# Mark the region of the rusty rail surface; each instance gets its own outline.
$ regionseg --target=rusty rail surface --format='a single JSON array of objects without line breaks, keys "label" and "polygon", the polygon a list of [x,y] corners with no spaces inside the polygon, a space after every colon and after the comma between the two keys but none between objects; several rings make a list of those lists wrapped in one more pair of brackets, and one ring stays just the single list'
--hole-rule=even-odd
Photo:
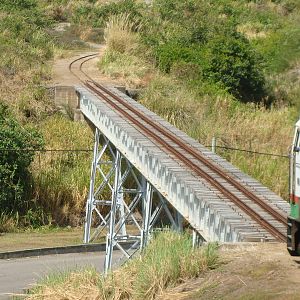
[{"label": "rusty rail surface", "polygon": [[[91,54],[79,58],[75,60],[69,65],[69,69],[72,74],[77,77],[82,84],[104,100],[120,114],[134,124],[140,130],[149,137],[150,137],[170,153],[172,154],[191,170],[201,177],[205,179],[208,183],[219,191],[243,211],[275,237],[278,241],[286,241],[286,235],[281,232],[272,224],[264,218],[252,208],[241,200],[231,191],[206,172],[183,153],[187,153],[200,162],[244,195],[254,203],[260,207],[277,221],[287,226],[286,218],[267,204],[267,203],[244,186],[214,163],[205,157],[197,150],[188,145],[174,134],[164,128],[162,125],[158,124],[150,118],[133,107],[126,101],[113,93],[102,85],[94,81],[87,73],[82,70],[83,65],[88,61],[97,57],[97,54]],[[79,65],[78,74],[73,70],[74,63],[84,60]],[[178,148],[170,145],[170,141],[178,146]],[[149,126],[154,129],[151,129],[141,122],[141,120]],[[163,139],[158,133],[164,136]],[[86,78],[81,78],[83,74]]]}]

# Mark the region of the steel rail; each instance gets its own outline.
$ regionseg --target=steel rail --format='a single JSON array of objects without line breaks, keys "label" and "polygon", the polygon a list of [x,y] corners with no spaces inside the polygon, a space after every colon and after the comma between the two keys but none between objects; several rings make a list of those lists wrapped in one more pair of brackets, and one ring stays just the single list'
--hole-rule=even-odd
[{"label": "steel rail", "polygon": [[275,210],[273,210],[270,206],[257,196],[253,193],[247,189],[237,181],[222,170],[215,164],[214,164],[202,155],[197,151],[192,148],[185,143],[176,136],[165,129],[158,125],[139,111],[134,108],[124,100],[118,97],[110,91],[104,87],[95,82],[93,82],[96,86],[112,97],[134,113],[151,126],[162,134],[169,138],[173,142],[185,150],[200,161],[206,166],[211,169],[233,186],[257,204],[262,208],[269,212],[274,218],[280,222],[285,225],[288,224],[286,218]]},{"label": "steel rail", "polygon": [[[130,106],[127,102],[120,98],[104,87],[95,82],[89,75],[82,71],[82,66],[84,62],[81,62],[80,69],[90,81],[83,81],[80,77],[80,81],[87,87],[102,98],[123,115],[155,140],[178,158],[197,174],[209,182],[213,186],[232,201],[237,206],[248,214],[253,219],[278,239],[284,241],[286,240],[286,236],[280,232],[277,228],[264,219],[253,209],[243,202],[235,195],[226,189],[222,184],[218,182],[210,175],[205,172],[197,165],[169,144],[162,138],[156,134],[106,96],[103,92],[104,92],[116,100],[139,117],[145,122],[154,128],[196,158],[236,188],[271,215],[276,220],[286,224],[285,218],[280,214],[269,207],[266,203],[251,192],[239,184],[238,182],[223,171],[217,166],[209,161],[189,146],[188,146],[174,135],[159,126],[143,114]],[[70,64],[70,71],[74,74],[72,71],[72,67]],[[80,58],[83,59],[88,57],[91,55]]]},{"label": "steel rail", "polygon": [[113,98],[140,117],[140,118],[162,134],[166,136],[173,142],[185,150],[200,161],[207,167],[211,169],[233,186],[253,201],[262,208],[267,211],[278,221],[285,225],[287,225],[286,217],[282,215],[278,212],[270,207],[265,201],[261,199],[252,192],[239,183],[238,181],[231,177],[225,172],[202,155],[197,151],[182,141],[175,135],[171,133],[161,126],[154,122],[149,118],[139,111],[134,108],[124,100],[117,96],[106,88],[96,82],[85,72],[82,69],[83,62],[80,67],[81,72],[99,88]]},{"label": "steel rail", "polygon": [[96,94],[107,101],[112,107],[118,111],[128,119],[144,131],[147,135],[151,137],[157,142],[167,149],[170,153],[174,154],[180,160],[198,175],[203,178],[228,198],[238,207],[248,214],[249,216],[263,227],[273,235],[273,236],[282,241],[286,241],[286,236],[271,224],[260,216],[256,211],[243,202],[235,195],[231,192],[226,189],[223,185],[215,180],[212,176],[208,174],[204,171],[197,165],[177,150],[172,146],[167,143],[166,141],[151,130],[126,111],[121,108],[114,102],[102,93],[98,89],[94,87],[88,82],[85,85]]},{"label": "steel rail", "polygon": [[73,65],[77,62],[83,59],[87,58],[87,60],[83,61],[80,65],[79,70],[83,73],[90,79],[90,77],[85,74],[82,70],[82,65],[86,62],[92,59],[97,57],[100,54],[96,53],[95,53],[87,55],[83,56],[82,56],[72,61],[69,65],[69,69],[70,73],[71,73],[84,84],[84,82],[80,77],[80,76],[75,73],[72,69]]}]

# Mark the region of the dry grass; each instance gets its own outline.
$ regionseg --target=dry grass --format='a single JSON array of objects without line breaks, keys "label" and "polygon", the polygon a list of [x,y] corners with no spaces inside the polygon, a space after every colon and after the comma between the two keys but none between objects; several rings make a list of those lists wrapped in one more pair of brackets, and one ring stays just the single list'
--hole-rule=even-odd
[{"label": "dry grass", "polygon": [[17,216],[13,214],[9,214],[2,212],[0,214],[0,233],[7,232],[13,232],[16,228],[18,225],[18,221],[19,221]]},{"label": "dry grass", "polygon": [[138,37],[136,32],[138,29],[134,22],[130,19],[130,15],[126,14],[122,14],[118,15],[112,15],[106,25],[104,32],[104,38],[106,42],[109,51],[115,51],[121,53],[125,53],[125,52],[129,53],[136,49],[138,40]]},{"label": "dry grass", "polygon": [[258,22],[252,23],[249,22],[242,24],[237,27],[238,32],[240,32],[244,34],[249,40],[254,39],[260,38],[264,38],[268,36],[269,32],[265,30],[265,26]]},{"label": "dry grass", "polygon": [[[231,245],[227,250],[225,245],[220,248],[219,254],[221,260],[227,262],[222,267],[206,274],[201,278],[189,282],[167,292],[162,299],[167,300],[177,299],[186,300],[195,300],[218,299],[229,300],[233,299],[246,300],[283,300],[292,300],[299,299],[299,294],[300,288],[298,284],[300,274],[299,263],[299,259],[292,258],[286,251],[286,245],[283,243],[259,243],[255,245],[248,244],[243,246],[239,245]],[[287,276],[292,273],[292,277]]]},{"label": "dry grass", "polygon": [[[277,154],[287,154],[292,139],[294,122],[297,117],[295,109],[281,104],[286,102],[287,93],[290,99],[298,99],[300,91],[294,77],[298,75],[296,66],[294,72],[288,71],[288,74],[283,74],[273,79],[277,101],[272,108],[251,104],[240,103],[226,94],[217,96],[214,91],[206,90],[205,86],[196,90],[177,81],[174,77],[154,73],[153,68],[149,67],[143,60],[135,56],[108,51],[99,63],[101,70],[110,76],[117,78],[127,86],[140,87],[145,87],[143,95],[140,99],[141,103],[204,145],[210,145],[212,137],[217,137],[217,145]],[[268,157],[233,151],[218,150],[219,154],[223,156],[243,171],[256,178],[276,193],[287,198],[288,188],[288,160],[284,158]]]},{"label": "dry grass", "polygon": [[106,51],[104,55],[101,58],[98,64],[100,71],[106,75],[114,79],[117,79],[119,83],[129,88],[142,88],[146,86],[150,78],[152,78],[153,67],[152,67],[144,61],[136,56],[130,55],[126,53],[121,53],[113,51]]},{"label": "dry grass", "polygon": [[[44,208],[46,212],[50,213],[55,224],[66,224],[76,226],[82,223],[83,213],[89,184],[90,170],[91,152],[42,152],[37,154],[36,158],[31,167],[34,180],[34,197],[37,203]],[[56,115],[47,119],[39,125],[44,136],[47,149],[90,149],[92,142],[92,133],[89,127],[80,123],[75,123],[62,116]]]},{"label": "dry grass", "polygon": [[128,14],[120,14],[122,15],[112,16],[107,23],[105,28],[104,35],[107,47],[105,53],[101,58],[99,62],[99,68],[101,72],[115,79],[117,79],[128,88],[139,88],[144,87],[152,76],[153,70],[154,68],[142,58],[135,55],[135,53],[141,51],[139,43],[138,27],[137,27]]},{"label": "dry grass", "polygon": [[77,244],[81,244],[83,240],[83,229],[78,227],[76,228],[67,228],[63,229],[43,227],[36,230],[30,230],[23,232],[7,233],[0,236],[0,252],[5,251],[10,251],[28,249],[50,247],[63,246]]},{"label": "dry grass", "polygon": [[[14,115],[19,121],[23,122],[29,122],[39,120],[47,114],[53,112],[54,108],[53,104],[50,101],[47,94],[47,91],[44,87],[36,85],[32,82],[27,82],[32,78],[37,77],[43,71],[36,70],[29,70],[19,71],[16,75],[8,76],[0,70],[0,84],[1,102],[5,103],[11,108],[14,113]],[[43,72],[47,72],[46,78],[49,74],[49,70],[45,67],[46,68]],[[13,72],[8,70],[7,72]]]},{"label": "dry grass", "polygon": [[246,4],[246,6],[254,10],[259,11],[270,11],[282,16],[285,16],[290,13],[287,7],[289,3],[287,2],[289,1],[281,1],[284,3],[279,2],[275,2],[268,0],[262,0],[264,1],[256,2],[250,2]]},{"label": "dry grass", "polygon": [[185,235],[181,235],[171,232],[166,232],[157,236],[150,244],[146,250],[141,256],[134,259],[115,271],[105,278],[98,274],[92,269],[53,276],[48,278],[31,292],[33,292],[27,299],[96,299],[101,300],[112,299],[116,300],[125,299],[154,299],[160,295],[167,287],[174,286],[188,279],[197,277],[202,273],[217,266],[218,261],[217,254],[215,245],[209,245],[203,248],[197,249],[192,249],[190,238]]},{"label": "dry grass", "polygon": [[[99,63],[100,69],[107,75],[117,79],[126,86],[132,87],[145,88],[140,101],[151,110],[158,114],[183,131],[205,145],[210,145],[212,137],[216,137],[218,145],[255,151],[279,154],[287,154],[292,139],[294,123],[298,116],[299,105],[297,100],[300,96],[299,81],[299,66],[297,62],[293,63],[293,69],[288,70],[281,74],[267,78],[272,85],[276,101],[271,108],[253,104],[240,103],[227,94],[213,88],[208,84],[199,82],[200,86],[196,87],[183,83],[176,79],[185,77],[176,75],[176,70],[171,70],[171,75],[163,75],[156,72],[154,67],[145,61],[145,54],[139,49],[134,53],[126,52],[125,47],[109,47]],[[246,173],[256,178],[276,193],[286,198],[288,193],[288,159],[256,155],[241,152],[227,151],[218,149],[218,153],[223,156]],[[244,33],[249,39],[268,39],[270,34],[274,34],[262,22],[254,18],[239,26],[239,31]],[[275,12],[280,14],[284,6],[268,1],[262,1],[260,5],[254,3],[251,9]],[[107,41],[110,34],[107,30]],[[117,51],[121,48],[121,53]]]}]

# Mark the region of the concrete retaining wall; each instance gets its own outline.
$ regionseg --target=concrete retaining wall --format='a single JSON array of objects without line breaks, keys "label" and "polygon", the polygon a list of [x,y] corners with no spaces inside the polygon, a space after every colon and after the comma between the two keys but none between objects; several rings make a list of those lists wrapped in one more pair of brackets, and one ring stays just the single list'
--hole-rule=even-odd
[{"label": "concrete retaining wall", "polygon": [[55,106],[59,108],[62,112],[73,116],[73,120],[76,121],[83,121],[83,117],[79,108],[78,96],[77,95],[74,87],[72,86],[50,86],[52,87],[48,87],[48,91],[50,99],[54,102]]}]

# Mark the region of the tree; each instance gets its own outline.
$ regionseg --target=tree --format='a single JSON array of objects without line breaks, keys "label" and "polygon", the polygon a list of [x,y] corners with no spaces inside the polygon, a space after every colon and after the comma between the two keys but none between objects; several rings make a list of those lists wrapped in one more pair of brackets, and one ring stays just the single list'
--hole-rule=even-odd
[{"label": "tree", "polygon": [[44,146],[43,139],[36,129],[28,127],[24,127],[14,119],[9,111],[8,107],[0,103],[0,210],[6,212],[25,211],[27,203],[25,197],[30,185],[30,175],[28,168],[34,157],[34,149],[40,148]]},{"label": "tree", "polygon": [[244,101],[260,101],[265,94],[265,80],[261,61],[257,54],[251,46],[247,39],[240,34],[234,31],[230,32],[217,35],[209,41],[206,47],[207,51],[206,52],[204,67],[203,71],[205,76],[215,82],[220,84],[236,97]]}]

